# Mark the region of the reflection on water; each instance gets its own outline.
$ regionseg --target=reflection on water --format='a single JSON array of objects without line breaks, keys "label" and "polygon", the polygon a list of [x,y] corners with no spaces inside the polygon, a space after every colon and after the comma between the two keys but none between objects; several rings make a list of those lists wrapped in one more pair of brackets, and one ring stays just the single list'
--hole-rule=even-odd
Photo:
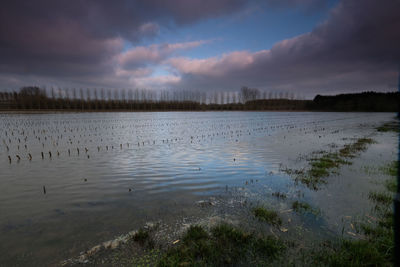
[{"label": "reflection on water", "polygon": [[[214,195],[227,188],[243,185],[244,180],[252,178],[262,180],[269,172],[277,173],[283,156],[275,149],[278,142],[291,142],[299,144],[309,137],[305,148],[318,148],[322,136],[329,135],[330,142],[341,142],[342,136],[339,131],[354,131],[360,124],[387,120],[392,114],[334,113],[234,112],[168,112],[162,113],[90,113],[64,114],[0,115],[0,231],[2,238],[0,246],[0,262],[36,263],[65,258],[95,243],[132,229],[150,220],[167,220],[181,215],[186,216],[199,211],[193,211],[193,203],[207,196]],[[263,181],[270,189],[277,190],[288,185],[281,176]],[[43,193],[44,185],[47,193]]]}]

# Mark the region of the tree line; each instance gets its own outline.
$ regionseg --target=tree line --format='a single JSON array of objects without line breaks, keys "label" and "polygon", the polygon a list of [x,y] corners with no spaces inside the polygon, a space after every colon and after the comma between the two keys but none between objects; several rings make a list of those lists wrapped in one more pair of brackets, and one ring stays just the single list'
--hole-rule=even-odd
[{"label": "tree line", "polygon": [[35,86],[22,87],[18,92],[0,92],[0,110],[59,110],[82,111],[180,111],[225,110],[281,110],[344,111],[399,111],[399,93],[384,93],[368,92],[356,94],[347,94],[332,96],[324,96],[318,95],[312,100],[301,100],[292,93],[288,92],[269,92],[244,86],[237,92],[217,92],[179,91],[126,90],[84,89],[48,89]]},{"label": "tree line", "polygon": [[400,111],[399,104],[400,106],[400,92],[389,92],[385,93],[371,92],[362,92],[364,93],[346,94],[341,94],[333,96],[327,96],[317,95],[314,99],[310,104],[309,109],[325,111],[359,111],[382,112],[396,112]]}]

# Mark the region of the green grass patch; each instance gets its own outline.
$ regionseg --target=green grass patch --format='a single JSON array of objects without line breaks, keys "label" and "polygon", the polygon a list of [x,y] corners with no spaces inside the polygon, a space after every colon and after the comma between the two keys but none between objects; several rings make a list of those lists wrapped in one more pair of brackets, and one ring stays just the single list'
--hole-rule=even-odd
[{"label": "green grass patch", "polygon": [[314,208],[310,205],[307,203],[296,201],[292,203],[292,206],[293,210],[299,213],[307,213],[307,212],[317,216],[318,215],[320,215],[320,210]]},{"label": "green grass patch", "polygon": [[327,183],[326,181],[321,179],[321,177],[309,176],[301,176],[297,178],[296,177],[296,181],[300,181],[302,184],[306,185],[309,189],[318,190],[318,187],[319,185]]},{"label": "green grass patch", "polygon": [[149,237],[149,232],[142,229],[139,229],[137,233],[132,237],[133,240],[137,242],[142,242],[146,241]]},{"label": "green grass patch", "polygon": [[397,184],[396,180],[388,180],[385,182],[385,186],[388,191],[394,193],[397,191]]},{"label": "green grass patch", "polygon": [[125,263],[125,261],[123,264],[119,263],[117,264],[113,264],[113,266],[129,266],[142,267],[155,266],[158,262],[161,257],[162,252],[158,249],[153,249],[152,250],[148,250],[145,254],[137,257],[133,257],[131,261],[129,263]]},{"label": "green grass patch", "polygon": [[380,172],[381,171],[385,174],[391,176],[396,176],[398,171],[399,163],[398,161],[392,161],[392,162],[380,168]]},{"label": "green grass patch", "polygon": [[375,129],[379,132],[396,132],[398,133],[400,129],[398,121],[394,121],[383,124]]},{"label": "green grass patch", "polygon": [[319,252],[315,255],[314,260],[314,264],[318,266],[388,266],[384,264],[387,260],[384,255],[379,251],[375,245],[367,241],[362,240],[356,241],[343,240],[338,247],[325,248],[325,250]]},{"label": "green grass patch", "polygon": [[281,219],[276,211],[267,209],[263,207],[258,207],[253,209],[253,213],[255,217],[262,221],[265,221],[272,225],[278,225],[278,226],[282,224],[282,220]]},{"label": "green grass patch", "polygon": [[376,142],[371,138],[359,138],[356,143],[353,144],[354,148],[360,150],[358,151],[363,150],[367,149],[366,148],[366,145],[370,144],[374,144]]},{"label": "green grass patch", "polygon": [[154,242],[152,238],[150,236],[149,230],[139,229],[137,233],[132,237],[132,240],[139,243],[139,244],[148,248],[153,248],[154,246]]},{"label": "green grass patch", "polygon": [[[318,190],[318,186],[327,182],[323,179],[328,176],[335,172],[336,169],[343,165],[350,165],[353,163],[347,160],[347,159],[355,157],[356,153],[365,150],[369,144],[376,142],[370,138],[359,138],[356,142],[346,145],[341,149],[337,152],[325,153],[318,153],[323,155],[321,157],[313,158],[309,159],[309,169],[306,171],[299,172],[296,177],[296,181],[299,181],[305,185],[309,188],[314,190]],[[292,171],[289,174],[297,173]]]},{"label": "green grass patch", "polygon": [[355,157],[354,155],[354,151],[353,153],[351,145],[345,145],[341,150],[340,148],[339,153],[341,157],[349,158],[353,158]]},{"label": "green grass patch", "polygon": [[341,159],[337,153],[328,153],[319,158],[317,158],[311,159],[311,163],[310,164],[311,168],[308,173],[312,176],[315,177],[321,177],[328,176],[330,173],[330,169],[337,168],[341,165],[347,164],[346,165],[352,164],[351,163],[345,160]]},{"label": "green grass patch", "polygon": [[360,138],[355,142],[350,144],[346,144],[343,148],[339,150],[339,153],[340,157],[349,158],[354,158],[357,153],[363,151],[365,151],[368,145],[371,144],[375,143],[375,141],[373,139],[369,138]]},{"label": "green grass patch", "polygon": [[286,199],[287,197],[285,193],[278,192],[274,192],[273,194],[272,192],[272,196],[274,196],[279,199]]},{"label": "green grass patch", "polygon": [[370,192],[369,195],[369,199],[370,199],[375,202],[380,204],[389,205],[392,203],[393,199],[391,195],[383,192]]},{"label": "green grass patch", "polygon": [[276,259],[283,251],[285,247],[283,243],[271,237],[257,237],[253,234],[248,233],[227,224],[221,224],[211,229],[210,233],[200,226],[192,226],[188,229],[181,242],[178,246],[170,248],[164,255],[158,263],[158,266],[234,266],[248,264],[261,266]]},{"label": "green grass patch", "polygon": [[303,174],[298,176],[296,180],[304,184],[311,189],[317,190],[319,185],[327,182],[321,178],[329,176],[334,170],[342,165],[350,165],[350,162],[341,158],[338,153],[326,153],[322,157],[318,158],[314,158],[310,159],[310,169]]}]

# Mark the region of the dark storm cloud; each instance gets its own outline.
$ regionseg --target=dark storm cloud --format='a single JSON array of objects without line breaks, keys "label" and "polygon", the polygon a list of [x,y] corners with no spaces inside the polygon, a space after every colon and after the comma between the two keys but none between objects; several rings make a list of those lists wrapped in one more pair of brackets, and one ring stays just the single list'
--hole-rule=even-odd
[{"label": "dark storm cloud", "polygon": [[225,0],[219,1],[205,0],[157,0],[135,1],[82,0],[64,1],[45,0],[31,1],[12,0],[14,1],[2,1],[0,12],[0,73],[58,76],[61,77],[84,76],[109,73],[113,70],[113,58],[122,51],[125,40],[135,43],[143,38],[155,36],[159,30],[159,23],[174,24],[183,24],[192,23],[205,18],[230,13],[245,5],[245,0]]},{"label": "dark storm cloud", "polygon": [[289,90],[294,88],[312,93],[320,91],[331,93],[349,90],[369,90],[373,89],[384,90],[396,84],[397,72],[400,61],[400,1],[396,0],[377,1],[373,0],[344,0],[333,10],[327,20],[310,32],[278,43],[269,50],[265,50],[254,53],[245,51],[227,54],[220,57],[199,60],[184,58],[171,59],[169,63],[183,74],[181,83],[183,87],[191,86],[196,87],[200,86],[213,89],[220,88],[226,89],[237,88],[238,84],[244,84],[266,88],[281,88]]}]

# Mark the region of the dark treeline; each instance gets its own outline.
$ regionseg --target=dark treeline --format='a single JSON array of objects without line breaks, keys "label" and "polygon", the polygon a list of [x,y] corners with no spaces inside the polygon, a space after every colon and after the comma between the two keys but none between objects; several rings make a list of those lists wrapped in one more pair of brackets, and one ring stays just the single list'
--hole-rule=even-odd
[{"label": "dark treeline", "polygon": [[364,93],[343,94],[332,96],[324,96],[318,95],[312,100],[298,100],[280,99],[258,100],[250,101],[246,102],[247,108],[253,110],[298,110],[321,111],[333,111],[344,112],[349,111],[372,112],[396,112],[400,111],[400,92],[394,92],[383,93],[373,92],[362,92]]},{"label": "dark treeline", "polygon": [[332,96],[325,96],[317,95],[309,106],[308,108],[313,110],[330,111],[360,111],[383,112],[393,112],[400,111],[399,107],[400,99],[400,93],[398,92],[381,93],[375,92],[362,92],[364,93],[350,94],[343,94]]},{"label": "dark treeline", "polygon": [[255,88],[242,87],[239,92],[216,92],[210,93],[190,91],[162,91],[158,92],[146,90],[112,90],[96,89],[48,90],[34,86],[21,88],[18,92],[0,92],[0,110],[57,110],[80,111],[194,111],[217,110],[268,110],[319,111],[381,111],[390,112],[399,111],[400,93],[381,93],[369,92],[354,94],[347,94],[332,96],[317,96],[312,100],[298,100],[293,93],[273,92],[262,92]]}]

